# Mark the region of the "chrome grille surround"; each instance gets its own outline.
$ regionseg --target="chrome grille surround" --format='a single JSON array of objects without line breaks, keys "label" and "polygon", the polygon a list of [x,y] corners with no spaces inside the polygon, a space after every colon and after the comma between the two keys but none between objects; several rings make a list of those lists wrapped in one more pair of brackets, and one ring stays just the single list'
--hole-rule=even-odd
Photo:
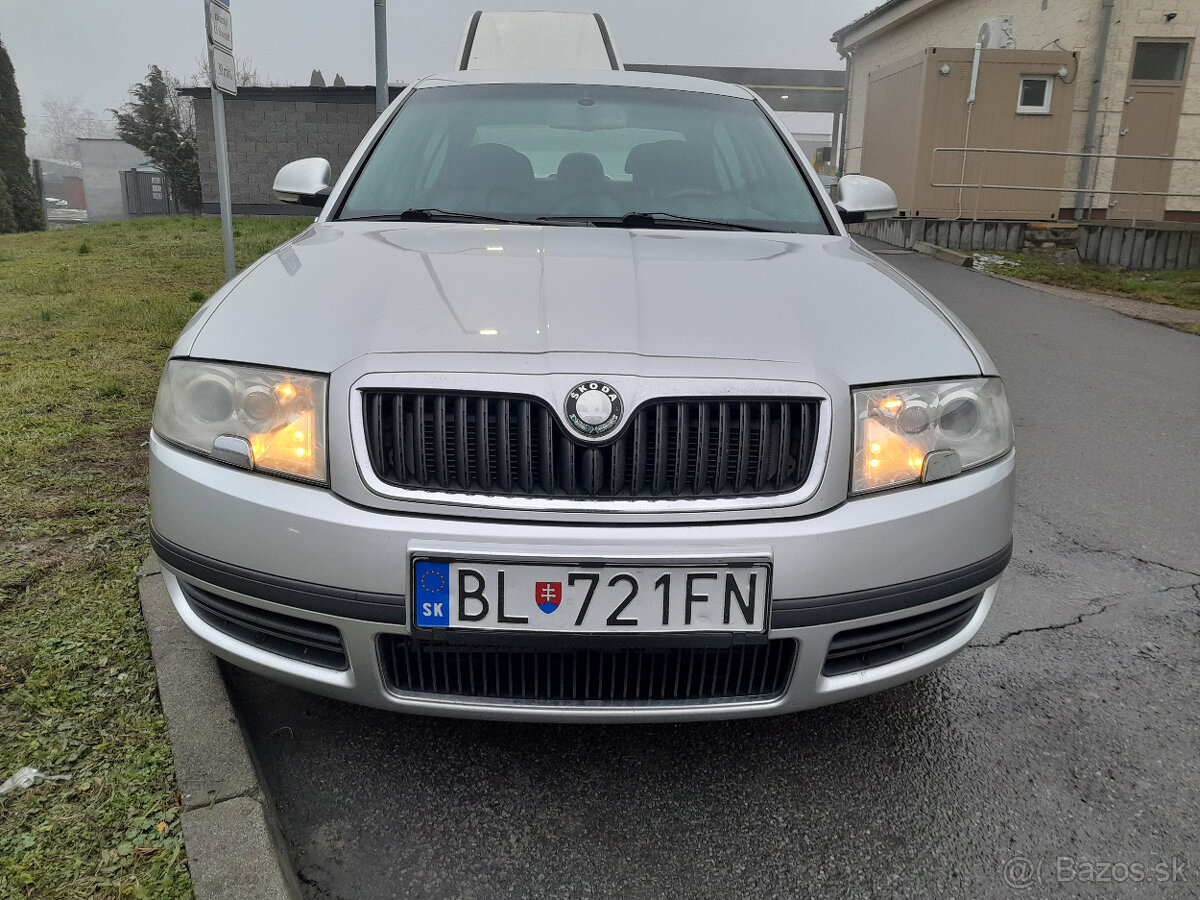
[{"label": "chrome grille surround", "polygon": [[[605,377],[619,386],[629,411],[611,439],[596,443],[573,437],[557,407],[566,390],[580,380],[573,373],[542,377],[495,375],[407,374],[367,374],[354,383],[350,399],[351,438],[359,475],[371,493],[387,499],[514,511],[590,511],[615,512],[748,510],[794,506],[813,497],[822,479],[829,451],[831,404],[827,393],[812,383],[748,379],[678,379]],[[404,396],[402,433],[383,441],[372,420],[393,431],[393,397]],[[481,456],[474,425],[485,416],[492,436],[488,455]],[[407,445],[402,478],[393,469],[394,447]],[[698,437],[702,418],[709,438],[706,444]],[[471,486],[464,489],[459,473],[467,471]],[[414,444],[425,448],[423,455],[411,452]],[[495,390],[478,391],[481,380]],[[771,436],[765,444],[757,437],[764,432]],[[548,438],[552,452],[540,452]]]},{"label": "chrome grille surround", "polygon": [[628,429],[600,446],[587,446],[563,428],[553,410],[535,397],[488,394],[477,395],[375,390],[362,392],[371,468],[385,482],[400,488],[525,496],[605,498],[740,496],[785,493],[802,485],[811,466],[815,438],[817,401],[752,399],[717,401],[690,398],[650,401],[633,413]]}]

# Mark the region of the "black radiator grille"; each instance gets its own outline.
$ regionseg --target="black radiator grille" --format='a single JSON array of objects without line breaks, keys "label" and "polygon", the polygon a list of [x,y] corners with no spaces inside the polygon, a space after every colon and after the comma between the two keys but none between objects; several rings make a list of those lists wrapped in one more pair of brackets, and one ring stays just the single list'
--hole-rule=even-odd
[{"label": "black radiator grille", "polygon": [[240,603],[205,591],[180,579],[180,586],[192,610],[210,626],[234,638],[288,658],[331,669],[344,670],[348,668],[347,656],[340,632],[334,626],[281,614]]},{"label": "black radiator grille", "polygon": [[677,399],[653,401],[635,410],[617,438],[599,447],[574,439],[546,403],[527,396],[475,395],[375,389],[364,391],[364,415],[370,461],[375,474],[387,484],[408,489],[551,498],[689,498],[755,496],[785,493],[801,486],[811,470],[816,441],[818,401],[811,399]]},{"label": "black radiator grille", "polygon": [[404,636],[385,635],[379,640],[385,678],[392,691],[439,696],[533,703],[610,705],[690,703],[761,700],[777,696],[785,689],[794,664],[797,643],[789,639],[724,647],[642,647],[605,649],[571,648],[550,650],[531,648],[418,642]]},{"label": "black radiator grille", "polygon": [[878,666],[912,655],[947,640],[966,626],[978,608],[983,595],[976,595],[938,609],[903,619],[837,633],[832,639],[823,668],[823,675],[830,676],[859,671]]}]

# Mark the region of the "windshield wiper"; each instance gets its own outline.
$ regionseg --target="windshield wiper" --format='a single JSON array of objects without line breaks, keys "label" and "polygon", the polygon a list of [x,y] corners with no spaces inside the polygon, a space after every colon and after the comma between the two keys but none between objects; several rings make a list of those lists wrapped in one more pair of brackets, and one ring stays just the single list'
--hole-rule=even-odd
[{"label": "windshield wiper", "polygon": [[731,230],[761,232],[771,231],[771,229],[734,222],[715,220],[685,216],[668,212],[628,212],[620,220],[621,227],[630,228],[679,227],[711,228],[721,230]]},{"label": "windshield wiper", "polygon": [[460,211],[451,211],[435,208],[411,208],[401,212],[349,217],[341,221],[457,222],[481,222],[493,224],[513,224],[520,225],[543,224],[559,225],[570,224],[599,227],[648,228],[687,228],[765,232],[774,230],[740,223],[691,217],[668,212],[630,212],[620,216],[576,216],[572,215],[540,216],[533,220],[508,218]]},{"label": "windshield wiper", "polygon": [[740,223],[691,217],[668,212],[630,212],[620,216],[539,216],[536,221],[540,223],[555,224],[574,224],[583,226],[637,228],[687,228],[711,230],[730,230],[764,232],[774,230]]},{"label": "windshield wiper", "polygon": [[612,216],[564,215],[547,215],[536,217],[535,222],[539,224],[556,225],[576,225],[586,227],[602,226],[615,227],[620,225],[620,217]]},{"label": "windshield wiper", "polygon": [[378,214],[345,218],[341,221],[390,221],[413,222],[481,222],[497,224],[519,224],[523,225],[534,224],[529,220],[514,219],[466,212],[450,211],[434,208],[411,208],[398,213]]}]

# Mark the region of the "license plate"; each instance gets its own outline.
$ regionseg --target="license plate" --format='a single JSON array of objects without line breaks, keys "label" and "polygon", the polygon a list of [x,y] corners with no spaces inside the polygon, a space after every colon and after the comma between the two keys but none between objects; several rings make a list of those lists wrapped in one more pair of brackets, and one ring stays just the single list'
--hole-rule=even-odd
[{"label": "license plate", "polygon": [[411,593],[416,627],[430,629],[576,633],[580,634],[706,632],[760,633],[766,631],[771,571],[767,563],[736,565],[610,565],[596,566],[470,561],[422,558],[413,560]]}]

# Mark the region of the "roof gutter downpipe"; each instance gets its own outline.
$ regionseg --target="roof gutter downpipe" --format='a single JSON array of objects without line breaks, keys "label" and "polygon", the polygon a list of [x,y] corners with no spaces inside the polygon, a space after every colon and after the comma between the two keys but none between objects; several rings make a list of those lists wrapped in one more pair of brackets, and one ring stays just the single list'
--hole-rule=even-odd
[{"label": "roof gutter downpipe", "polygon": [[[965,178],[967,163],[967,152],[965,148],[969,148],[970,135],[973,106],[975,101],[982,47],[982,43],[976,42],[974,48],[971,79],[967,101],[967,112],[965,130],[963,141],[964,148],[960,176],[958,198],[958,211],[955,219],[961,219],[963,215],[963,199]],[[977,192],[982,188],[976,188]]]},{"label": "roof gutter downpipe", "polygon": [[970,105],[975,102],[982,47],[982,43],[976,42],[974,48],[971,79],[967,104]]},{"label": "roof gutter downpipe", "polygon": [[[1095,152],[1094,138],[1108,43],[1115,0],[1101,0],[1101,18],[1096,61],[1092,82],[1092,89],[1089,102],[1082,152],[1086,154]],[[1077,179],[1074,216],[1077,221],[1084,217],[1089,176],[1092,160],[1085,155],[1082,159]]]},{"label": "roof gutter downpipe", "polygon": [[845,89],[841,122],[841,132],[838,143],[837,177],[840,179],[845,173],[848,144],[850,104],[851,89],[853,81],[854,50],[848,49],[843,53],[839,51],[841,56],[846,59]]}]

